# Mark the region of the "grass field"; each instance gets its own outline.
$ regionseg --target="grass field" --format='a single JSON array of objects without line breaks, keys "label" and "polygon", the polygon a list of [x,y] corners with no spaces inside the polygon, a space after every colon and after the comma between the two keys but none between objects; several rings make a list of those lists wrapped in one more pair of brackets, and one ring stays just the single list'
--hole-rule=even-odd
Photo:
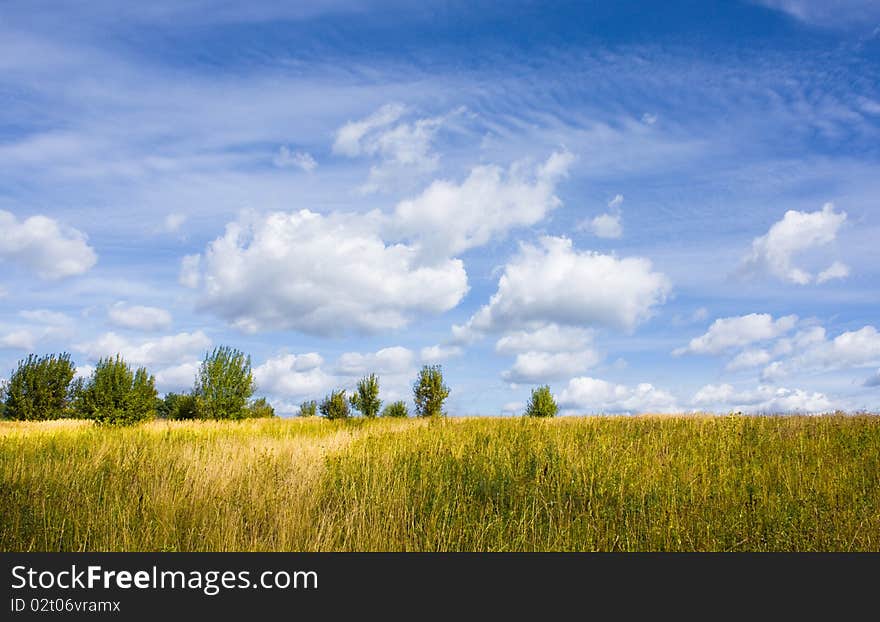
[{"label": "grass field", "polygon": [[880,417],[599,417],[546,420],[496,419],[387,420],[336,422],[314,419],[219,422],[153,422],[126,429],[103,429],[86,422],[0,423],[0,549],[8,551],[261,550],[405,550],[413,551],[592,550],[730,551],[735,550],[880,550]]}]

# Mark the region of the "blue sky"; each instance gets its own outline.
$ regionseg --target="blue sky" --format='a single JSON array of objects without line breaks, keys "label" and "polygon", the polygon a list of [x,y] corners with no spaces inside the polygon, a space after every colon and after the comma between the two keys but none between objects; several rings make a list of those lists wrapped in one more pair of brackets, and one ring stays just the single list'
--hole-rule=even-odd
[{"label": "blue sky", "polygon": [[456,415],[520,413],[532,386],[548,383],[566,413],[688,411],[775,411],[880,410],[880,167],[880,5],[866,1],[767,0],[760,2],[239,3],[195,1],[122,6],[108,2],[1,2],[0,23],[0,366],[7,370],[29,352],[70,351],[84,374],[98,357],[118,353],[156,373],[161,391],[186,389],[206,348],[229,343],[252,354],[259,388],[284,413],[372,371],[381,374],[385,399],[407,398],[418,366],[441,362],[452,390],[448,411]]}]

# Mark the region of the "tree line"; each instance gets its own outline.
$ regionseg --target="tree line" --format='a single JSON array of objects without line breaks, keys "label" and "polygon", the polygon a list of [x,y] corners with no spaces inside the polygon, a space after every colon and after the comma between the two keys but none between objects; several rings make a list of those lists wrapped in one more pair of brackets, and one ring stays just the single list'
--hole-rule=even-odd
[{"label": "tree line", "polygon": [[[18,420],[44,420],[66,418],[83,418],[107,425],[128,425],[155,418],[178,420],[197,419],[236,420],[276,416],[274,409],[264,397],[254,399],[255,385],[250,356],[230,346],[220,346],[206,354],[195,377],[193,389],[187,393],[169,392],[159,399],[155,377],[144,367],[132,368],[120,355],[100,359],[88,377],[77,377],[75,366],[69,353],[39,356],[32,354],[20,361],[8,380],[0,388],[0,417]],[[371,374],[361,379],[349,397],[344,389],[333,390],[319,402],[311,400],[301,403],[298,415],[306,417],[319,415],[330,420],[351,418],[355,410],[364,418],[386,417],[403,418],[410,416],[408,406],[403,400],[391,402],[382,409],[378,375]],[[450,393],[439,365],[424,365],[413,386],[413,400],[416,417],[445,416],[444,404]],[[524,414],[528,416],[551,417],[557,415],[557,405],[547,385],[533,390]]]}]

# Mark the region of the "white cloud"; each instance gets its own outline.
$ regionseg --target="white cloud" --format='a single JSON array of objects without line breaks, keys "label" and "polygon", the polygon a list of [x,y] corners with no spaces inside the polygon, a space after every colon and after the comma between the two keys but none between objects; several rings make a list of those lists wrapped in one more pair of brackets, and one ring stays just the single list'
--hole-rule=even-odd
[{"label": "white cloud", "polygon": [[397,346],[382,349],[374,353],[363,354],[356,352],[343,353],[336,362],[336,369],[339,374],[349,376],[362,376],[372,373],[381,374],[399,374],[409,372],[413,367],[415,356],[413,352],[406,348]]},{"label": "white cloud", "polygon": [[592,330],[575,327],[563,327],[556,324],[548,324],[537,329],[528,331],[515,331],[502,336],[496,343],[495,350],[501,354],[514,354],[532,351],[553,352],[575,352],[591,346],[593,335]]},{"label": "white cloud", "polygon": [[323,359],[319,354],[313,352],[305,354],[282,354],[268,359],[262,365],[255,367],[253,371],[258,390],[282,397],[318,398],[322,394],[336,384],[336,379],[322,369]]},{"label": "white cloud", "polygon": [[691,340],[687,346],[674,351],[675,356],[686,353],[705,354],[718,354],[726,350],[746,346],[756,342],[773,339],[793,329],[797,322],[797,316],[792,315],[784,316],[774,320],[771,315],[754,313],[746,315],[716,319],[705,334]]},{"label": "white cloud", "polygon": [[664,302],[671,288],[669,281],[662,273],[654,272],[650,261],[640,257],[618,259],[614,256],[573,249],[571,240],[563,237],[542,237],[539,245],[522,244],[518,253],[505,267],[495,294],[466,324],[453,330],[458,339],[464,339],[468,333],[497,331],[542,326],[551,323],[574,327],[603,326],[631,329],[650,317],[655,306]]},{"label": "white cloud", "polygon": [[60,339],[69,336],[73,326],[72,318],[63,313],[44,309],[18,311],[18,316],[27,322],[26,326],[14,327],[0,337],[0,349],[35,350],[39,343],[50,338]]},{"label": "white cloud", "polygon": [[167,329],[172,324],[172,315],[167,311],[160,308],[136,305],[130,306],[122,302],[117,302],[108,310],[108,317],[111,323],[119,327],[147,331],[153,331]]},{"label": "white cloud", "polygon": [[273,159],[274,165],[279,168],[298,168],[307,172],[311,172],[317,168],[318,164],[312,155],[307,152],[297,151],[293,152],[286,146],[281,146],[277,154]]},{"label": "white cloud", "polygon": [[565,150],[553,153],[543,164],[532,169],[520,162],[515,164],[506,172],[496,165],[476,166],[461,184],[446,180],[436,180],[416,198],[402,201],[397,205],[393,219],[394,226],[401,235],[414,237],[429,254],[439,256],[451,256],[485,244],[496,236],[502,236],[512,229],[532,225],[540,221],[552,210],[562,204],[554,192],[557,184],[566,174],[575,157]]},{"label": "white cloud", "polygon": [[197,254],[193,254],[184,256],[181,261],[181,267],[179,275],[179,283],[185,287],[194,289],[198,287],[201,281],[201,275],[200,271],[201,261],[201,255]]},{"label": "white cloud", "polygon": [[[820,211],[813,212],[787,211],[782,219],[771,226],[768,233],[753,240],[751,252],[744,261],[743,267],[747,272],[764,271],[777,278],[796,284],[805,285],[817,280],[811,273],[793,264],[794,255],[804,251],[826,245],[835,240],[839,229],[846,219],[846,212],[835,212],[833,204],[827,202]],[[842,270],[848,271],[844,265],[839,262],[835,262],[824,271],[826,278],[839,278]]]},{"label": "white cloud", "polygon": [[37,341],[37,337],[31,330],[25,329],[16,329],[0,337],[0,348],[7,349],[30,350],[34,350]]},{"label": "white cloud", "polygon": [[875,28],[880,16],[880,7],[875,0],[848,0],[840,1],[818,0],[753,0],[753,2],[784,12],[799,20],[812,25],[827,28],[839,28],[856,27],[868,30]]},{"label": "white cloud", "polygon": [[834,261],[829,267],[818,274],[816,281],[819,284],[835,279],[840,279],[848,277],[850,273],[850,268],[846,265],[839,261]]},{"label": "white cloud", "polygon": [[350,121],[337,131],[333,149],[335,153],[352,157],[360,156],[364,150],[363,139],[371,131],[391,125],[403,115],[407,108],[401,104],[394,103],[384,105],[375,113],[359,121]]},{"label": "white cloud", "polygon": [[634,387],[627,386],[589,377],[577,377],[571,379],[560,395],[558,400],[560,407],[569,412],[578,413],[592,412],[597,413],[616,413],[673,412],[677,410],[675,398],[670,394],[647,383],[641,383]]},{"label": "white cloud", "polygon": [[730,361],[725,368],[729,371],[735,371],[752,368],[768,364],[771,360],[771,356],[769,352],[763,349],[751,349],[741,352]]},{"label": "white cloud", "polygon": [[[225,234],[209,245],[201,261],[203,270],[200,307],[214,312],[243,330],[290,329],[319,334],[340,333],[350,329],[369,331],[404,327],[414,314],[443,312],[456,306],[467,291],[467,278],[462,260],[445,258],[427,263],[421,262],[415,249],[404,244],[386,244],[376,232],[378,217],[351,215],[323,215],[303,210],[295,213],[277,212],[240,220],[227,225]],[[185,279],[188,283],[197,282],[194,277]]]},{"label": "white cloud", "polygon": [[155,373],[157,387],[160,392],[181,391],[185,391],[192,388],[195,382],[200,366],[198,361],[193,360],[188,362],[177,365],[170,366],[159,370]]},{"label": "white cloud", "polygon": [[105,333],[95,340],[74,345],[75,349],[83,353],[92,361],[120,354],[128,363],[134,366],[177,365],[198,360],[211,345],[211,340],[202,330],[190,333],[184,332],[159,338],[134,341],[112,332]]},{"label": "white cloud", "polygon": [[504,380],[515,384],[536,383],[544,382],[569,377],[581,373],[594,366],[602,359],[592,348],[583,351],[567,352],[552,352],[530,351],[517,354],[513,366],[501,375]]},{"label": "white cloud", "polygon": [[187,219],[186,215],[178,212],[166,214],[166,216],[163,223],[165,231],[169,233],[178,233]]},{"label": "white cloud", "polygon": [[875,374],[866,379],[863,383],[865,387],[876,387],[880,386],[880,370]]},{"label": "white cloud", "polygon": [[623,232],[620,213],[615,213],[611,214],[602,214],[592,219],[589,224],[589,230],[593,232],[597,237],[611,239],[616,239],[621,237]]},{"label": "white cloud", "polygon": [[95,265],[97,258],[95,251],[88,245],[85,234],[75,229],[62,227],[56,220],[43,216],[32,216],[20,222],[12,213],[0,209],[0,259],[16,262],[37,273],[41,278],[53,280],[83,274]]},{"label": "white cloud", "polygon": [[511,415],[515,414],[523,410],[525,406],[525,404],[521,402],[508,402],[503,405],[501,409],[503,413]]},{"label": "white cloud", "polygon": [[622,211],[620,208],[623,202],[623,195],[617,194],[608,204],[610,212],[597,216],[590,220],[583,222],[579,225],[579,229],[586,230],[601,238],[614,239],[620,238],[623,232],[622,219]]},{"label": "white cloud", "polygon": [[335,153],[351,157],[363,156],[375,158],[380,161],[371,167],[368,181],[359,190],[368,193],[384,189],[400,180],[434,171],[439,165],[439,156],[432,151],[432,143],[438,130],[451,119],[465,110],[460,108],[446,115],[418,119],[411,122],[400,121],[407,109],[399,104],[387,104],[365,119],[345,124],[337,133],[333,149]]},{"label": "white cloud", "polygon": [[814,327],[796,334],[794,338],[780,341],[774,352],[789,358],[772,362],[762,371],[762,379],[769,382],[776,381],[799,371],[829,371],[841,369],[869,367],[880,364],[880,334],[874,326],[868,325],[856,331],[847,331],[830,340],[826,338],[823,327]]},{"label": "white cloud", "polygon": [[692,398],[692,404],[701,407],[709,407],[717,411],[734,410],[755,413],[818,413],[833,410],[832,401],[824,394],[815,392],[811,393],[800,389],[789,389],[782,387],[759,386],[756,390],[737,392],[731,384],[713,385],[709,384],[701,388]]},{"label": "white cloud", "polygon": [[453,345],[442,345],[441,344],[424,347],[420,350],[420,361],[427,363],[437,363],[460,355],[464,352],[461,347]]}]

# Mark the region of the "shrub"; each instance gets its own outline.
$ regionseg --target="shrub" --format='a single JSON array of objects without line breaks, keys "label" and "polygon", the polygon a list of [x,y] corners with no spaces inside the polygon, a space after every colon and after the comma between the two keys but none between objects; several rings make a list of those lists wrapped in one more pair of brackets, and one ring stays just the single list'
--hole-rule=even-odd
[{"label": "shrub", "polygon": [[115,358],[100,359],[97,364],[90,378],[84,384],[77,397],[76,408],[83,417],[93,419],[99,424],[116,425],[129,425],[155,417],[157,396],[154,378],[142,367],[133,372],[130,367],[118,354]]},{"label": "shrub", "polygon": [[275,417],[275,412],[273,407],[267,402],[266,398],[262,397],[251,402],[247,408],[247,418],[266,418]]},{"label": "shrub", "polygon": [[345,394],[345,390],[337,390],[326,396],[320,405],[319,409],[322,416],[330,420],[339,419],[345,419],[350,417],[349,403]]},{"label": "shrub", "polygon": [[32,354],[19,362],[4,389],[5,416],[11,419],[22,420],[36,420],[57,419],[70,415],[71,383],[75,374],[75,369],[68,353],[46,355],[41,357]]},{"label": "shrub", "polygon": [[526,406],[524,415],[532,417],[555,417],[558,411],[558,407],[549,387],[545,385],[532,390],[530,399]]},{"label": "shrub", "polygon": [[159,401],[157,407],[157,413],[160,418],[172,420],[190,420],[200,418],[199,402],[195,395],[191,394],[179,394],[171,392],[165,395],[164,399]]},{"label": "shrub", "polygon": [[440,365],[424,365],[420,371],[419,378],[413,387],[416,412],[417,416],[425,417],[446,415],[442,409],[443,403],[450,393],[449,389],[443,382],[442,371]]},{"label": "shrub", "polygon": [[355,393],[351,396],[350,401],[351,405],[360,412],[364,417],[373,418],[377,416],[381,407],[381,401],[379,398],[379,385],[378,378],[375,374],[371,374],[363,378],[358,382]]},{"label": "shrub", "polygon": [[382,413],[382,417],[405,418],[409,416],[408,407],[404,401],[396,401],[386,406]]},{"label": "shrub", "polygon": [[203,409],[203,417],[215,419],[240,419],[247,417],[246,408],[247,403],[254,391],[254,384],[250,357],[236,349],[225,346],[221,346],[208,353],[201,364],[194,393]]},{"label": "shrub", "polygon": [[318,403],[314,400],[304,401],[300,406],[299,415],[301,417],[313,417],[317,415],[318,407]]}]

